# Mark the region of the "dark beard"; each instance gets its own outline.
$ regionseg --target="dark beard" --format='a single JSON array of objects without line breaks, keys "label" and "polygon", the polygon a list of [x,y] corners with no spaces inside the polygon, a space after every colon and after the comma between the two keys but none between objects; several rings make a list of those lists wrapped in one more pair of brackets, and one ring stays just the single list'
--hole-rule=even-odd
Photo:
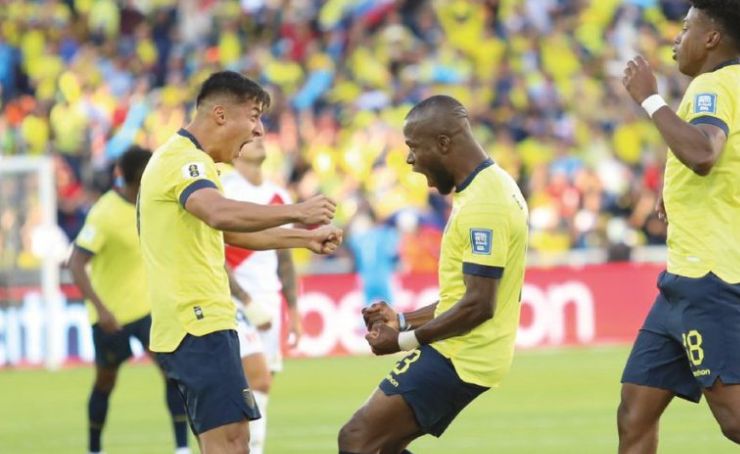
[{"label": "dark beard", "polygon": [[443,195],[447,195],[450,194],[455,186],[452,176],[443,171],[439,171],[434,173],[434,179],[435,185],[439,193]]}]

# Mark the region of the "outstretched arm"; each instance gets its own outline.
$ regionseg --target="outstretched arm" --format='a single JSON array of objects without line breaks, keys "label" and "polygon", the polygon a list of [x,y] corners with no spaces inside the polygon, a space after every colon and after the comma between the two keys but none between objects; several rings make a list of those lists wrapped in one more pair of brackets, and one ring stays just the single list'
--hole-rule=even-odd
[{"label": "outstretched arm", "polygon": [[264,250],[298,248],[306,248],[318,254],[329,254],[334,252],[342,242],[342,230],[332,226],[325,226],[317,229],[311,230],[288,228],[276,228],[255,232],[246,233],[224,232],[224,241],[230,245],[253,250]]},{"label": "outstretched arm", "polygon": [[319,195],[299,204],[283,205],[264,205],[238,201],[226,198],[215,187],[203,187],[189,193],[183,203],[185,209],[213,228],[218,230],[236,232],[255,232],[291,223],[316,224],[328,224],[334,216],[335,203],[324,195]]}]

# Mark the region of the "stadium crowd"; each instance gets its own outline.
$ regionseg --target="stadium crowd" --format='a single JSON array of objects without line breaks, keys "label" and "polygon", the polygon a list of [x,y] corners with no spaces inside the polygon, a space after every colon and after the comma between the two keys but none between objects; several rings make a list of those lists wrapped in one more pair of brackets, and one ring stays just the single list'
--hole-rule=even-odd
[{"label": "stadium crowd", "polygon": [[[416,102],[434,93],[450,94],[469,107],[476,134],[494,159],[517,178],[530,206],[531,250],[546,254],[581,248],[607,248],[664,243],[666,227],[652,213],[660,186],[665,149],[659,136],[620,85],[625,60],[642,53],[660,75],[661,93],[674,107],[687,82],[674,70],[670,47],[688,5],[685,0],[330,0],[326,1],[104,0],[0,1],[0,155],[51,155],[55,161],[59,225],[70,239],[79,232],[90,204],[113,183],[112,164],[132,143],[154,149],[187,121],[197,87],[210,72],[224,68],[241,71],[269,87],[274,103],[265,116],[269,174],[301,201],[320,190],[339,201],[337,219],[358,242],[355,253],[399,257],[402,271],[434,271],[449,200],[428,191],[423,177],[411,175],[401,130],[405,113]],[[33,196],[8,179],[1,185],[0,256],[13,242],[23,249],[28,242],[16,238],[35,218],[13,210],[21,196]],[[35,266],[27,257],[14,266]],[[359,263],[381,259],[357,257]]]}]

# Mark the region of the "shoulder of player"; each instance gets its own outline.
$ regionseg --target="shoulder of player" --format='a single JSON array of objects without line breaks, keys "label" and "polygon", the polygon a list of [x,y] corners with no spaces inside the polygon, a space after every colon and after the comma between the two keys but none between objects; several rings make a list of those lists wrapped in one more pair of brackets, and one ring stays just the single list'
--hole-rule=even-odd
[{"label": "shoulder of player", "polygon": [[478,178],[456,198],[455,202],[469,210],[478,207],[484,209],[490,209],[496,207],[507,207],[510,201],[509,196],[510,192],[505,183],[496,172],[487,172]]},{"label": "shoulder of player", "polygon": [[458,218],[463,217],[488,216],[498,216],[507,215],[513,211],[513,205],[501,201],[478,199],[467,200],[467,203],[462,204],[455,210]]},{"label": "shoulder of player", "polygon": [[165,143],[155,150],[152,160],[156,163],[184,163],[188,161],[200,161],[215,166],[213,159],[205,152],[195,147],[189,139],[178,134],[173,134]]},{"label": "shoulder of player", "polygon": [[244,179],[235,171],[231,171],[226,173],[222,173],[219,177],[224,194],[231,199],[239,199],[239,194],[245,191]]},{"label": "shoulder of player", "polygon": [[[480,171],[465,190],[466,191],[473,193],[477,192],[481,190],[487,191],[502,186],[505,171],[495,163],[494,163]],[[468,191],[469,188],[474,190]]]},{"label": "shoulder of player", "polygon": [[453,210],[458,217],[477,216],[508,216],[513,213],[521,211],[521,207],[515,194],[517,190],[502,179],[502,175],[499,171],[495,170],[482,175],[478,184],[473,185],[465,190],[464,196],[456,199],[454,203]]},{"label": "shoulder of player", "polygon": [[729,93],[734,93],[737,85],[737,77],[731,77],[733,73],[720,69],[720,70],[703,73],[691,80],[687,89],[686,93],[693,95],[699,92],[716,91],[720,89]]},{"label": "shoulder of player", "polygon": [[89,219],[93,219],[98,217],[105,218],[108,213],[115,209],[117,200],[116,198],[120,197],[115,191],[114,189],[110,189],[99,197],[97,201],[93,204],[88,212],[87,217]]},{"label": "shoulder of player", "polygon": [[112,189],[105,193],[92,205],[85,218],[85,226],[92,226],[98,230],[107,230],[110,228],[115,228],[115,223],[120,221],[119,210],[120,206],[117,202],[116,198],[120,196],[114,192],[116,191]]},{"label": "shoulder of player", "polygon": [[232,167],[228,167],[224,168],[220,168],[221,172],[219,178],[224,185],[234,185],[240,183],[244,181],[243,177]]},{"label": "shoulder of player", "polygon": [[271,181],[267,181],[266,183],[270,189],[276,196],[280,198],[283,204],[289,204],[293,203],[292,197],[287,189]]},{"label": "shoulder of player", "polygon": [[144,185],[146,179],[153,179],[155,185],[160,184],[168,185],[175,179],[182,177],[188,179],[199,178],[218,175],[218,169],[214,161],[206,153],[191,146],[181,146],[171,149],[161,150],[155,153],[162,153],[151,160],[147,167],[150,172],[146,172],[141,185]]},{"label": "shoulder of player", "polygon": [[242,191],[253,191],[258,190],[263,186],[255,186],[242,174],[234,167],[230,165],[219,165],[220,172],[220,178],[222,183],[230,185],[236,189]]}]

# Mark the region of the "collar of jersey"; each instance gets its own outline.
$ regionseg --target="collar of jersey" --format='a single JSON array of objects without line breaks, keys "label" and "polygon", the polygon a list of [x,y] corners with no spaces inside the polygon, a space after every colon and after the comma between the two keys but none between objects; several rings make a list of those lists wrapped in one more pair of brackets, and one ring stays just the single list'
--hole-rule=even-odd
[{"label": "collar of jersey", "polygon": [[733,65],[740,64],[740,58],[734,58],[721,63],[712,69],[711,72],[716,71],[724,67]]},{"label": "collar of jersey", "polygon": [[473,180],[477,175],[477,174],[489,166],[493,165],[492,159],[488,158],[480,163],[473,171],[461,184],[456,187],[456,192],[462,192]]},{"label": "collar of jersey", "polygon": [[205,152],[196,138],[190,132],[183,128],[182,128],[176,133],[190,140],[196,148],[200,150]]}]

